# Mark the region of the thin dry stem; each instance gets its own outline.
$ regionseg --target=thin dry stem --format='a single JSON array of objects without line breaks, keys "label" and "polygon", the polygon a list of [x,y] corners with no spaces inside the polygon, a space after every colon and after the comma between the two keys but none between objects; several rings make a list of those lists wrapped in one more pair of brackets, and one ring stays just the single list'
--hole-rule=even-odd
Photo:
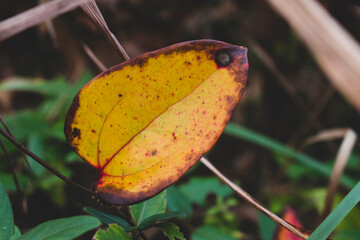
[{"label": "thin dry stem", "polygon": [[357,139],[357,134],[351,129],[346,129],[343,140],[338,151],[332,173],[330,179],[328,187],[327,194],[325,200],[325,205],[324,209],[322,213],[322,219],[325,219],[327,215],[331,212],[332,204],[333,206],[334,197],[344,170]]},{"label": "thin dry stem", "polygon": [[97,27],[105,34],[107,38],[111,43],[114,48],[119,55],[120,56],[124,56],[125,60],[129,60],[130,58],[122,46],[118,41],[114,35],[109,29],[104,18],[103,17],[95,1],[93,0],[90,1],[82,4],[81,7],[90,18]]},{"label": "thin dry stem", "polygon": [[317,118],[312,115],[309,108],[305,102],[299,97],[297,91],[293,86],[290,81],[278,68],[273,60],[267,52],[255,41],[251,40],[250,45],[252,49],[259,57],[263,61],[265,65],[272,73],[288,95],[289,95],[292,100],[299,108],[308,119],[309,124],[313,126],[315,129],[319,130],[323,128],[322,124],[318,120]]},{"label": "thin dry stem", "polygon": [[84,50],[86,53],[90,58],[97,66],[101,71],[105,71],[107,69],[104,64],[100,61],[94,53],[89,47],[87,44],[83,43],[82,46]]},{"label": "thin dry stem", "polygon": [[282,226],[297,236],[302,239],[307,239],[307,238],[304,234],[300,232],[290,224],[271,212],[254,199],[254,198],[223,175],[218,169],[209,162],[206,158],[202,157],[200,161],[214,173],[227,185],[233,190],[241,197],[244,199],[253,206],[266,215],[274,221]]},{"label": "thin dry stem", "polygon": [[12,17],[7,19],[0,22],[0,41],[4,40],[31,27],[35,26],[43,22],[54,18],[62,14],[72,10],[81,4],[89,0],[53,0],[30,9]]},{"label": "thin dry stem", "polygon": [[352,36],[334,19],[318,1],[311,0],[303,1],[273,0],[267,0],[270,4],[279,14],[283,16],[297,33],[314,55],[319,65],[337,89],[360,111],[360,70],[359,66],[360,58],[360,46]]}]

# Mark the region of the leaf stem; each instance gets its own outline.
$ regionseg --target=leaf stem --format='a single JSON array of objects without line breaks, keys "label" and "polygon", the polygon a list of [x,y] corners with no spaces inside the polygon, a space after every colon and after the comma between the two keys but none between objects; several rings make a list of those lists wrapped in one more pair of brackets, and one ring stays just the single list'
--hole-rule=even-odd
[{"label": "leaf stem", "polygon": [[1,128],[0,129],[0,134],[2,135],[8,140],[16,146],[19,150],[23,152],[27,155],[29,156],[48,170],[65,182],[74,186],[81,189],[91,195],[95,197],[99,196],[94,192],[77,183],[66,177],[48,164],[28,149],[22,144],[16,140],[13,136],[11,136]]},{"label": "leaf stem", "polygon": [[264,207],[258,202],[250,195],[241,188],[235,184],[226,177],[214,166],[205,158],[203,156],[200,161],[216,175],[227,185],[241,197],[257,209],[266,215],[274,221],[279,224],[285,228],[289,231],[296,235],[300,238],[305,240],[308,238],[287,222],[270,211]]}]

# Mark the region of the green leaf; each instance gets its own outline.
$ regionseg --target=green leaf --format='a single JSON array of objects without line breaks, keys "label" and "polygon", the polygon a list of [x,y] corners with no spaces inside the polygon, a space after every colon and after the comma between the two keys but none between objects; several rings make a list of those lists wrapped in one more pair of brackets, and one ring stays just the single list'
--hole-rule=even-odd
[{"label": "green leaf", "polygon": [[182,233],[180,232],[179,227],[172,223],[167,223],[168,222],[164,223],[159,223],[153,226],[159,228],[163,231],[163,232],[165,236],[169,238],[169,240],[174,240],[176,239],[185,240],[185,239]]},{"label": "green leaf", "polygon": [[194,177],[186,184],[181,185],[178,189],[192,202],[194,202],[200,205],[201,205],[205,204],[206,196],[211,193],[215,194],[220,197],[223,198],[232,194],[233,194],[233,192],[229,187],[222,183],[221,182],[218,178],[214,177],[202,178],[198,177]]},{"label": "green leaf", "polygon": [[209,225],[205,225],[195,230],[192,235],[192,240],[220,240],[218,239],[225,240],[237,240],[240,238],[238,237],[232,236],[232,235],[214,226]]},{"label": "green leaf", "polygon": [[261,212],[258,212],[258,219],[260,231],[261,239],[264,240],[271,240],[274,234],[274,233],[276,226],[275,222]]},{"label": "green leaf", "polygon": [[124,228],[121,227],[116,224],[110,224],[108,229],[107,231],[103,230],[98,230],[94,236],[94,239],[97,240],[131,240],[131,235],[128,236],[125,231]]},{"label": "green leaf", "polygon": [[15,233],[13,215],[11,205],[8,197],[4,189],[3,188],[2,184],[0,184],[0,239],[8,239]]},{"label": "green leaf", "polygon": [[[28,145],[28,149],[34,153],[39,157],[44,160],[44,150],[43,145],[44,147],[44,141],[43,136],[37,133],[33,133],[29,136]],[[32,173],[36,176],[40,176],[44,174],[47,170],[40,164],[31,158],[32,157],[27,156],[27,159],[29,163]]]},{"label": "green leaf", "polygon": [[181,211],[185,212],[187,216],[193,215],[192,214],[192,206],[190,201],[187,196],[180,191],[177,187],[173,186],[172,186],[168,188],[167,189],[167,208],[172,211]]},{"label": "green leaf", "polygon": [[63,92],[68,89],[68,88],[64,79],[62,78],[56,79],[52,81],[48,81],[41,79],[18,78],[14,79],[10,80],[12,81],[5,81],[1,84],[0,85],[0,91],[28,91],[40,93],[47,95],[53,95],[57,96],[62,92]]},{"label": "green leaf", "polygon": [[308,239],[309,240],[324,240],[333,232],[336,227],[351,210],[360,200],[360,180],[356,185],[350,192],[330,214],[320,225],[311,235]]},{"label": "green leaf", "polygon": [[134,205],[130,206],[130,212],[136,223],[136,226],[139,226],[142,222],[145,219],[153,215],[157,214],[164,213],[166,208],[166,190],[165,190],[154,197],[147,200]]},{"label": "green leaf", "polygon": [[21,233],[18,227],[16,225],[15,228],[15,232],[10,238],[10,240],[19,240],[21,236]]},{"label": "green leaf", "polygon": [[[13,192],[16,191],[16,187],[14,182],[13,175],[9,173],[0,173],[0,181],[3,186],[4,189],[9,192]],[[27,176],[21,174],[17,174],[18,179],[20,187],[20,189],[24,189],[24,185],[25,186],[29,179]]]},{"label": "green leaf", "polygon": [[128,232],[131,230],[131,226],[123,219],[117,216],[106,213],[103,212],[90,207],[85,207],[84,210],[85,211],[91,215],[97,218],[103,223],[109,225],[115,223],[120,226],[123,227],[126,232]]},{"label": "green leaf", "polygon": [[[237,137],[256,144],[268,149],[274,152],[277,152],[291,157],[299,163],[306,167],[319,173],[324,176],[329,177],[332,171],[332,167],[326,165],[311,157],[296,151],[276,141],[265,136],[245,128],[232,123],[229,123],[223,132],[232,136]],[[345,175],[343,175],[340,182],[344,186],[352,189],[355,185],[357,182]]]},{"label": "green leaf", "polygon": [[155,224],[156,221],[163,221],[179,217],[184,217],[186,216],[185,213],[184,213],[180,211],[176,211],[174,212],[170,212],[158,214],[153,215],[149,217],[142,221],[138,227],[138,229],[146,229],[150,227]]},{"label": "green leaf", "polygon": [[21,237],[21,240],[66,240],[73,239],[79,236],[88,231],[97,227],[101,224],[97,218],[90,216],[76,216],[74,217],[64,218],[53,220],[48,221],[41,224],[32,229]]}]

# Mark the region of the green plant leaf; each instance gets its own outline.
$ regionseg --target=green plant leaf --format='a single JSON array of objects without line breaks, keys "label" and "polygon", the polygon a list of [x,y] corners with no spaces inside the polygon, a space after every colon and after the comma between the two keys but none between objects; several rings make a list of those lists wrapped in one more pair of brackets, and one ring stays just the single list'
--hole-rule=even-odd
[{"label": "green plant leaf", "polygon": [[336,227],[351,210],[360,200],[360,183],[359,181],[356,185],[338,205],[330,214],[320,225],[311,235],[308,239],[309,240],[324,240],[333,232]]},{"label": "green plant leaf", "polygon": [[163,232],[165,236],[169,238],[169,240],[174,240],[176,239],[185,240],[185,239],[182,233],[180,232],[179,227],[172,223],[164,222],[166,223],[159,223],[153,226],[159,228],[163,231]]},{"label": "green plant leaf", "polygon": [[194,202],[200,205],[201,205],[205,204],[206,196],[211,193],[215,194],[220,197],[223,198],[232,194],[233,194],[233,192],[229,187],[222,183],[221,182],[218,178],[214,177],[209,177],[205,178],[201,177],[194,177],[186,184],[181,185],[178,189],[192,202]]},{"label": "green plant leaf", "polygon": [[[12,174],[8,173],[0,173],[0,181],[3,186],[4,189],[9,192],[13,192],[16,191],[16,188]],[[20,187],[20,189],[24,189],[24,187],[28,181],[29,180],[27,176],[21,174],[17,174],[18,179]]]},{"label": "green plant leaf", "polygon": [[0,184],[0,239],[8,239],[15,233],[13,215],[10,201],[1,183]]},{"label": "green plant leaf", "polygon": [[15,232],[10,238],[10,240],[19,240],[21,236],[21,233],[18,227],[16,225],[15,228]]},{"label": "green plant leaf", "polygon": [[271,240],[274,234],[274,233],[276,226],[275,222],[261,212],[258,212],[258,220],[260,232],[261,238],[263,240]]},{"label": "green plant leaf", "polygon": [[131,235],[127,235],[124,229],[116,224],[110,224],[108,229],[107,231],[99,229],[95,234],[94,237],[95,240],[132,240]]},{"label": "green plant leaf", "polygon": [[175,212],[170,212],[158,214],[153,215],[149,217],[142,221],[138,227],[138,229],[146,229],[150,227],[155,224],[156,221],[163,221],[179,217],[184,217],[186,216],[184,212],[178,211],[173,211]]},{"label": "green plant leaf", "polygon": [[125,231],[128,232],[131,230],[131,226],[123,219],[117,216],[111,214],[105,213],[96,209],[89,207],[85,207],[84,210],[85,211],[91,215],[97,218],[103,223],[108,225],[113,224],[115,223],[123,228],[124,228]]},{"label": "green plant leaf", "polygon": [[[39,157],[44,160],[44,139],[42,135],[37,133],[33,133],[29,136],[28,143],[28,149],[34,153]],[[40,164],[31,158],[32,157],[27,156],[27,159],[31,168],[32,173],[36,176],[40,176],[44,174],[47,170]]]},{"label": "green plant leaf", "polygon": [[[309,169],[316,171],[324,176],[329,177],[332,171],[332,167],[326,165],[321,163],[317,160],[311,157],[304,154],[298,152],[284,145],[265,136],[238,125],[231,123],[229,123],[223,132],[232,136],[246,140],[246,141],[254,143],[270,150],[274,152],[280,153],[291,157],[295,159],[296,161]],[[341,184],[349,188],[353,188],[357,182],[345,175],[343,175],[341,179]]]},{"label": "green plant leaf", "polygon": [[66,240],[73,239],[92,229],[98,227],[101,223],[97,218],[90,216],[73,216],[75,217],[63,218],[48,221],[41,224],[32,229],[21,237],[21,240]]},{"label": "green plant leaf", "polygon": [[167,197],[166,195],[167,201],[167,208],[171,211],[179,211],[186,212],[184,213],[188,216],[192,215],[192,206],[190,201],[186,195],[181,192],[178,188],[174,186],[169,186],[171,187],[167,188]]},{"label": "green plant leaf", "polygon": [[235,237],[228,233],[214,226],[209,225],[205,225],[195,230],[192,235],[192,239],[195,240],[220,240],[218,239],[225,240],[237,240],[240,238],[236,237]]},{"label": "green plant leaf", "polygon": [[56,78],[51,80],[46,80],[38,78],[39,79],[21,78],[14,78],[9,81],[5,81],[0,84],[0,91],[26,91],[39,93],[50,96],[59,96],[65,93],[69,96],[75,95],[85,83],[89,81],[92,77],[90,73],[85,73],[77,83],[78,84],[72,85],[68,84],[65,78],[61,77]]},{"label": "green plant leaf", "polygon": [[164,213],[166,208],[166,190],[165,190],[154,197],[147,200],[134,205],[130,206],[130,212],[136,223],[136,226],[139,226],[142,222],[144,220],[153,215],[158,214]]}]

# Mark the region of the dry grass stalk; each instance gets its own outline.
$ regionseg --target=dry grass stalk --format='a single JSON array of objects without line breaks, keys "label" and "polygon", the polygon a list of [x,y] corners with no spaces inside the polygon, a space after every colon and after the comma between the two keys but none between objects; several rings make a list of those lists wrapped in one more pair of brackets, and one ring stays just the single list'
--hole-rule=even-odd
[{"label": "dry grass stalk", "polygon": [[356,41],[324,8],[321,4],[314,0],[300,1],[276,0],[267,0],[270,4],[278,13],[284,17],[312,52],[320,66],[338,90],[360,111],[360,56],[360,46]]},{"label": "dry grass stalk", "polygon": [[112,44],[119,56],[124,56],[125,60],[129,60],[130,58],[124,49],[118,41],[114,35],[109,29],[107,24],[100,11],[95,1],[96,0],[92,0],[90,1],[82,4],[81,7],[90,18],[97,27],[105,34],[107,38]]},{"label": "dry grass stalk", "polygon": [[325,219],[326,217],[331,211],[335,194],[339,184],[342,175],[351,153],[357,139],[357,134],[351,129],[345,128],[347,129],[339,129],[325,130],[314,136],[309,138],[305,141],[304,146],[309,146],[307,145],[313,144],[317,142],[335,140],[333,139],[344,138],[337,153],[335,160],[335,162],[328,186],[327,193],[325,200],[325,206],[322,213],[321,220]]},{"label": "dry grass stalk", "polygon": [[53,0],[30,9],[12,17],[7,19],[0,22],[0,41],[4,40],[29,28],[37,25],[43,22],[54,18],[62,14],[72,10],[81,4],[89,0]]},{"label": "dry grass stalk", "polygon": [[273,213],[264,207],[245,191],[231,181],[225,176],[214,166],[205,158],[203,156],[200,161],[214,173],[227,185],[236,193],[250,204],[256,208],[274,221],[282,226],[297,236],[302,239],[307,239],[307,236],[305,235],[296,228]]},{"label": "dry grass stalk", "polygon": [[104,70],[105,72],[107,68],[105,66],[98,58],[94,53],[89,47],[87,44],[83,43],[82,46],[84,50],[89,57],[97,66],[103,73]]}]

